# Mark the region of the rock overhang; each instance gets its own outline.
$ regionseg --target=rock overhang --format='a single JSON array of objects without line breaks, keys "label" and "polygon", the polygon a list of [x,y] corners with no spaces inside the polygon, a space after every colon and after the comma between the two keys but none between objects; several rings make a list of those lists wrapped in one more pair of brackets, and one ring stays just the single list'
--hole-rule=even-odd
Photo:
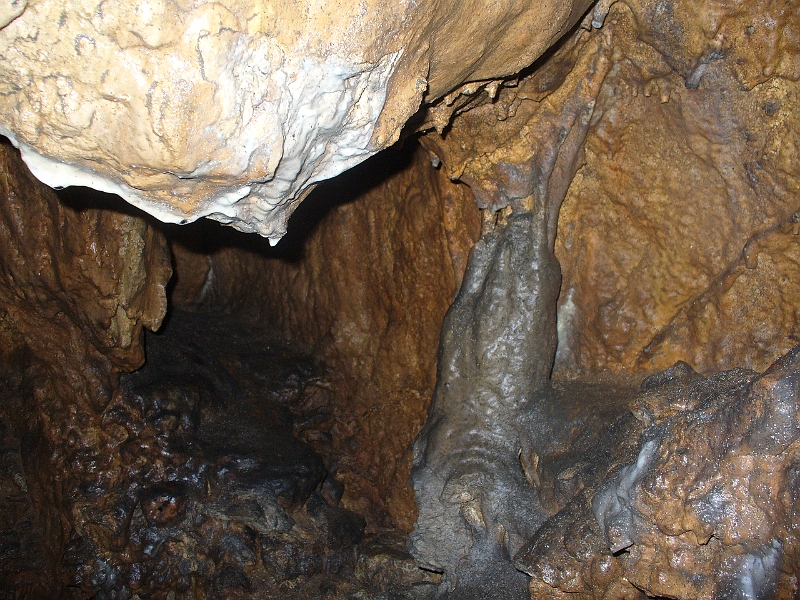
[{"label": "rock overhang", "polygon": [[319,181],[329,179],[394,143],[406,123],[423,102],[431,102],[468,81],[507,77],[533,61],[579,17],[587,0],[510,2],[401,2],[388,5],[376,1],[298,2],[173,2],[150,0],[125,3],[114,0],[45,0],[2,10],[0,20],[0,88],[0,133],[12,140],[35,175],[53,188],[79,184],[116,194],[164,222],[186,223],[206,216],[278,242],[293,209]]}]

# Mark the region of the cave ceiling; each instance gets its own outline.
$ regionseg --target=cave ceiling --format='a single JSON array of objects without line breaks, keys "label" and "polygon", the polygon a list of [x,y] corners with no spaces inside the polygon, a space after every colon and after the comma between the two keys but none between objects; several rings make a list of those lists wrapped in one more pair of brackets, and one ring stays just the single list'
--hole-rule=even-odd
[{"label": "cave ceiling", "polygon": [[268,2],[62,1],[20,2],[4,5],[0,23],[0,132],[18,146],[31,171],[50,186],[82,185],[117,194],[163,221],[186,223],[204,215],[277,241],[284,234],[288,216],[316,182],[331,178],[398,140],[402,128],[423,102],[434,101],[467,82],[495,80],[513,75],[536,59],[577,20],[589,1],[463,2],[404,1]]}]

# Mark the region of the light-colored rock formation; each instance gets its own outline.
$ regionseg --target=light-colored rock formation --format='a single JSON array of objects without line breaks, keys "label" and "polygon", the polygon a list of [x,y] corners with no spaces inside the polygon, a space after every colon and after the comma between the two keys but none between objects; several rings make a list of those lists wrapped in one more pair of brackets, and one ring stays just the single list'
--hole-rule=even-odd
[{"label": "light-colored rock formation", "polygon": [[532,62],[574,23],[588,4],[587,0],[470,1],[300,1],[190,2],[95,0],[46,0],[27,5],[18,0],[0,8],[0,133],[12,140],[35,175],[52,186],[83,185],[115,193],[162,220],[183,223],[207,216],[276,241],[283,235],[289,214],[315,183],[334,176],[396,141],[404,124],[424,101],[434,100],[470,81],[489,80],[512,75]]}]

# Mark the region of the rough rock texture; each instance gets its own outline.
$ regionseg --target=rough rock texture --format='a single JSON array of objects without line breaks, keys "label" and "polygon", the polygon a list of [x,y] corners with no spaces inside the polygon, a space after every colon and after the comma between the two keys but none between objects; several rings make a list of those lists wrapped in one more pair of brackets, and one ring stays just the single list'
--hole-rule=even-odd
[{"label": "rough rock texture", "polygon": [[514,213],[494,231],[486,232],[472,250],[462,288],[444,320],[437,384],[426,424],[415,441],[412,477],[419,513],[410,541],[410,550],[422,567],[445,573],[444,586],[460,598],[505,597],[524,598],[525,580],[512,569],[508,559],[538,528],[546,515],[519,464],[520,448],[528,448],[524,414],[548,382],[556,347],[555,308],[559,284],[558,266],[540,220],[531,212]]},{"label": "rough rock texture", "polygon": [[[2,466],[12,471],[13,495],[3,486],[0,500],[15,509],[13,515],[3,515],[0,537],[0,597],[117,598],[310,598],[370,598],[390,588],[396,598],[417,598],[439,579],[418,569],[404,547],[404,537],[398,532],[381,532],[358,547],[364,533],[364,518],[338,506],[342,488],[324,469],[321,457],[292,434],[291,405],[301,399],[304,387],[319,376],[317,367],[307,359],[274,342],[264,327],[229,316],[191,315],[173,312],[161,333],[147,336],[148,363],[140,370],[122,376],[120,386],[99,417],[104,431],[118,443],[99,470],[84,469],[77,489],[68,489],[71,531],[65,550],[56,552],[59,570],[48,591],[34,586],[41,583],[42,573],[20,577],[13,567],[36,568],[35,551],[44,545],[31,526],[7,521],[27,516],[14,502],[31,502],[23,474],[5,455]],[[13,432],[4,428],[14,415],[2,413],[3,441],[13,458]]]},{"label": "rough rock texture", "polygon": [[[606,37],[611,63],[598,96],[584,148],[584,163],[570,186],[560,214],[556,252],[564,272],[559,304],[559,352],[556,368],[562,375],[633,369],[659,369],[683,359],[704,373],[740,365],[763,369],[797,342],[798,321],[794,280],[798,277],[795,236],[797,216],[798,66],[795,40],[800,23],[797,6],[771,4],[674,2],[601,2],[584,24],[603,27],[590,33],[580,29],[520,79],[500,88],[492,102],[486,90],[453,102],[460,113],[442,135],[430,133],[422,140],[451,176],[468,184],[484,205],[496,207],[517,194],[520,181],[563,105],[586,74],[601,37]],[[435,109],[426,122],[436,125]]]},{"label": "rough rock texture", "polygon": [[600,471],[604,462],[608,471],[599,486],[596,478],[580,477],[581,491],[548,520],[515,559],[516,566],[532,576],[530,587],[532,597],[642,598],[649,597],[698,598],[794,598],[798,592],[798,544],[796,526],[800,504],[797,492],[797,478],[800,467],[798,405],[799,347],[761,374],[739,369],[704,378],[683,362],[643,381],[641,394],[629,406],[640,422],[621,422],[599,447],[592,466]]},{"label": "rough rock texture", "polygon": [[517,145],[521,154],[493,166],[501,177],[467,180],[485,211],[485,220],[490,224],[499,209],[497,231],[486,231],[472,251],[461,291],[445,319],[439,357],[439,375],[428,421],[415,442],[413,479],[419,514],[411,540],[412,553],[423,566],[445,572],[447,587],[459,597],[520,597],[525,587],[507,560],[536,529],[545,515],[520,467],[520,455],[529,451],[526,413],[545,396],[557,349],[557,302],[561,279],[554,248],[559,209],[575,173],[600,87],[609,65],[607,45],[601,42],[578,69],[585,75],[572,87],[566,87],[539,113],[536,125],[527,129]]},{"label": "rough rock texture", "polygon": [[[688,68],[680,59],[696,40],[681,28],[703,25],[702,20],[684,24],[646,14],[650,7],[615,3],[598,4],[589,19],[540,66],[514,85],[464,101],[452,125],[422,139],[436,161],[442,160],[452,177],[469,184],[481,207],[494,212],[505,208],[529,197],[533,206],[555,205],[553,211],[538,210],[531,236],[534,243],[561,218],[562,252],[575,270],[563,283],[559,332],[559,364],[567,370],[581,371],[580,351],[620,329],[637,355],[620,356],[619,367],[648,368],[690,351],[707,358],[730,357],[731,331],[709,330],[721,323],[702,313],[709,304],[719,303],[723,315],[737,300],[722,300],[737,281],[747,285],[736,259],[755,268],[765,239],[788,233],[796,206],[793,183],[767,153],[777,140],[753,132],[765,119],[766,98],[742,88],[746,83],[730,64],[743,65],[725,30],[736,25],[721,18],[704,54]],[[515,456],[529,453],[518,426],[547,394],[534,393],[543,383],[527,371],[539,368],[548,373],[554,356],[547,351],[549,336],[539,325],[547,314],[555,321],[556,299],[546,290],[559,283],[557,268],[547,280],[539,274],[540,253],[511,269],[480,241],[475,248],[461,293],[444,323],[438,384],[428,421],[416,443],[414,482],[420,515],[411,538],[411,550],[421,565],[445,572],[447,591],[460,598],[482,597],[494,585],[496,595],[511,596],[508,569],[502,561],[517,547],[519,533],[537,526],[544,514],[543,506],[531,499],[517,506],[516,498],[534,494]],[[696,212],[716,209],[728,229],[700,235],[708,222],[700,219],[690,224],[700,259],[687,252],[686,261],[713,271],[716,259],[719,273],[694,299],[664,315],[654,311],[629,320],[619,304],[603,305],[603,290],[611,287],[637,311],[657,310],[663,289],[688,274],[672,272],[675,237],[670,231],[683,225],[689,202]],[[653,165],[664,166],[664,179],[683,180],[701,168],[718,170],[724,187],[709,186],[707,202],[701,192],[673,203],[673,191],[663,207],[648,202],[660,189],[659,184],[621,185],[617,157],[628,150],[625,136],[615,148],[618,121],[623,130],[636,129],[634,174],[652,173]],[[619,106],[629,104],[630,81],[643,81],[646,93],[653,74],[682,81],[685,91],[671,103],[682,112],[654,119],[639,112],[633,120]],[[764,358],[745,340],[752,335],[771,340],[772,357],[793,341],[784,334],[796,328],[794,309],[787,310],[788,324],[763,324],[759,312],[738,327],[742,359]],[[585,233],[600,221],[605,243],[615,243],[632,289],[619,289],[620,279],[598,267],[593,247],[591,269],[580,269],[594,237]],[[603,221],[609,210],[593,219],[581,210],[597,211],[597,199],[604,192],[629,211],[616,228]],[[671,141],[683,130],[690,150],[676,161],[669,141],[653,147],[653,137],[640,135],[652,126],[670,129]],[[643,444],[636,467],[621,476],[620,486],[631,489],[651,462],[656,442]],[[587,331],[585,305],[593,303],[596,319],[608,314],[601,334]],[[559,216],[558,208],[571,182],[570,197],[593,197]],[[667,263],[648,278],[650,263],[662,260],[663,247]],[[592,371],[609,365],[596,355],[587,364]],[[661,209],[671,214],[662,225],[651,225]],[[668,83],[661,82],[661,105],[669,100]],[[786,247],[776,240],[777,262],[787,254]],[[672,26],[681,43],[663,41]],[[425,121],[438,126],[435,106]],[[519,239],[510,246],[521,253],[526,244]],[[610,541],[614,553],[627,547]],[[525,343],[525,329],[531,328],[531,343]],[[517,300],[516,290],[533,305]],[[669,583],[657,594],[671,594]],[[519,376],[528,388],[513,384]],[[634,212],[626,199],[641,206]],[[603,152],[592,143],[599,138]]]},{"label": "rough rock texture", "polygon": [[[568,189],[560,215],[556,251],[564,270],[560,298],[557,376],[662,367],[682,358],[706,373],[738,364],[762,369],[793,344],[797,328],[793,280],[797,279],[792,167],[795,88],[790,71],[775,71],[752,91],[741,89],[740,73],[753,47],[763,48],[766,32],[756,27],[742,39],[727,34],[725,55],[700,63],[691,58],[704,35],[696,21],[682,21],[684,46],[663,42],[670,20],[648,18],[648,6],[619,3],[599,6],[581,29],[518,79],[496,89],[486,85],[460,91],[424,114],[423,121],[436,126],[458,112],[451,125],[422,139],[447,174],[468,184],[482,205],[494,209],[529,194],[533,163],[543,160],[573,110],[595,102],[583,149],[576,156],[580,170]],[[390,320],[385,292],[410,281],[431,293],[439,309],[446,304],[450,286],[431,287],[409,275],[397,277],[387,249],[402,246],[406,263],[433,264],[435,257],[412,257],[415,243],[403,228],[387,225],[398,237],[372,246],[366,229],[379,226],[375,216],[354,204],[319,224],[306,251],[286,251],[293,264],[278,267],[275,278],[257,256],[257,243],[247,252],[228,248],[176,255],[180,277],[175,298],[233,310],[248,306],[252,295],[265,295],[283,334],[323,348],[322,356],[334,357],[335,372],[359,374],[347,393],[341,383],[320,395],[334,395],[333,406],[343,407],[331,444],[338,449],[342,439],[359,439],[356,464],[342,467],[353,495],[351,507],[383,506],[385,496],[396,523],[408,527],[414,509],[408,499],[396,502],[405,470],[395,477],[392,465],[419,424],[418,417],[399,418],[406,403],[366,400],[399,391],[394,374],[407,372],[396,357],[410,357],[402,327],[420,333],[426,326],[406,320],[391,345],[374,341]],[[386,211],[408,202],[401,185],[388,184],[370,192]],[[745,12],[719,22],[724,31],[734,32],[744,20],[762,17]],[[352,188],[369,173],[387,168],[388,158],[340,184]],[[423,407],[431,379],[425,385],[413,386],[417,407]],[[441,178],[437,194],[464,193]],[[697,64],[707,64],[702,78],[685,83]],[[420,159],[401,168],[431,170]],[[456,279],[464,264],[462,249],[454,263]],[[791,33],[792,17],[787,15],[778,29]],[[326,456],[335,455],[319,441],[311,443]],[[394,309],[408,315],[410,304],[394,303]],[[418,293],[392,297],[410,303]],[[432,357],[432,335],[422,355]],[[780,57],[787,45],[776,38]],[[402,174],[395,181],[423,176]],[[359,417],[344,428],[348,415]],[[317,431],[331,431],[330,421]]]},{"label": "rough rock texture", "polygon": [[237,310],[270,323],[276,335],[307,346],[330,367],[325,386],[312,388],[301,421],[310,421],[299,434],[324,456],[329,467],[344,485],[344,505],[366,516],[372,525],[385,521],[387,512],[396,526],[410,530],[417,513],[408,479],[411,466],[411,441],[421,428],[435,381],[435,359],[441,321],[458,288],[469,249],[478,235],[479,217],[471,195],[464,185],[455,185],[431,165],[425,152],[412,145],[373,159],[326,186],[320,187],[297,214],[297,226],[271,254],[263,240],[229,236],[222,242],[214,242],[209,228],[193,234],[188,228],[175,232],[176,282],[172,297],[176,303],[202,311]]},{"label": "rough rock texture", "polygon": [[[0,5],[0,122],[38,170],[37,154],[71,153],[66,171],[36,170],[43,177],[107,178],[93,184],[149,197],[161,217],[192,219],[208,210],[277,238],[302,190],[391,142],[420,101],[438,99],[411,122],[431,156],[407,149],[380,157],[309,196],[311,214],[333,204],[326,218],[306,226],[308,238],[269,253],[263,243],[201,227],[205,239],[173,243],[178,275],[173,301],[196,310],[239,312],[315,351],[330,369],[312,377],[305,371],[287,383],[295,432],[308,446],[290,440],[286,410],[272,412],[305,475],[287,506],[268,500],[258,485],[269,461],[251,447],[214,451],[201,423],[219,423],[226,410],[201,394],[190,398],[117,387],[117,373],[142,363],[141,325],[156,327],[163,314],[168,267],[162,237],[136,216],[61,206],[2,145],[4,189],[0,238],[0,353],[3,426],[1,570],[34,596],[52,596],[67,572],[78,595],[138,589],[164,595],[173,580],[195,595],[249,595],[276,585],[255,575],[268,571],[286,597],[396,591],[379,572],[422,592],[431,590],[394,544],[373,537],[365,554],[327,532],[350,508],[366,516],[372,532],[389,521],[410,530],[416,509],[405,481],[411,465],[410,441],[421,426],[433,386],[438,327],[459,282],[479,226],[472,194],[488,212],[517,203],[517,217],[499,214],[495,241],[549,197],[564,205],[533,225],[547,229],[563,271],[558,310],[557,377],[659,369],[682,359],[704,374],[740,365],[746,369],[704,379],[682,365],[647,383],[643,398],[561,383],[514,415],[515,394],[502,398],[500,414],[478,413],[453,439],[479,438],[501,423],[483,467],[504,467],[510,497],[535,497],[536,514],[520,520],[499,502],[504,486],[462,486],[465,502],[441,503],[453,531],[441,549],[498,533],[487,563],[498,561],[514,583],[510,555],[538,522],[546,521],[515,561],[531,577],[532,596],[790,597],[797,595],[796,368],[792,357],[757,375],[798,341],[798,98],[800,13],[792,2],[601,1],[579,28],[533,66],[510,78],[540,53],[572,16],[568,5],[492,4],[491,18],[477,18],[484,3],[364,4],[365,19],[338,2],[295,15],[326,38],[321,46],[255,5],[69,5],[18,2]],[[198,469],[220,467],[229,453],[243,459],[231,466],[252,479],[239,485],[221,475],[202,496]],[[447,571],[454,555],[426,549],[425,564]],[[319,587],[326,569],[348,577],[336,591]],[[258,531],[267,512],[278,526],[293,517],[299,529]],[[428,432],[465,409],[455,396]],[[548,361],[538,367],[519,387],[538,388]],[[246,60],[272,57],[281,65],[262,72]],[[529,376],[513,365],[494,374],[502,380]],[[279,11],[305,10],[305,3],[270,3]],[[321,488],[310,491],[323,463],[330,472]],[[235,394],[217,379],[207,386],[226,398]],[[447,460],[429,487],[446,486]],[[283,98],[267,108],[254,89]],[[224,190],[251,194],[231,206]],[[475,596],[499,582],[473,581]],[[39,535],[50,542],[39,552],[28,542]],[[203,459],[186,461],[188,440]],[[493,324],[476,316],[463,329]],[[189,547],[200,562],[182,563]],[[170,488],[171,473],[188,487]],[[509,364],[531,353],[505,354]],[[563,147],[569,160],[552,162]]]},{"label": "rough rock texture", "polygon": [[[162,335],[148,336],[148,361],[144,368],[122,378],[119,392],[103,413],[103,424],[122,439],[112,470],[119,479],[114,486],[95,485],[91,494],[72,510],[76,535],[69,545],[64,568],[81,597],[166,597],[169,591],[193,598],[314,597],[320,588],[319,575],[326,571],[335,578],[340,571],[355,568],[352,546],[363,537],[364,518],[329,504],[316,492],[326,475],[320,456],[292,435],[291,418],[285,404],[297,397],[314,373],[313,365],[270,342],[261,329],[234,321],[173,313]],[[297,590],[291,584],[298,575],[305,576]]]},{"label": "rough rock texture", "polygon": [[157,328],[166,310],[165,287],[171,273],[165,239],[140,217],[79,206],[71,208],[58,201],[53,191],[33,179],[10,144],[0,144],[0,244],[0,366],[3,378],[1,407],[5,415],[13,415],[13,434],[25,442],[21,457],[25,473],[21,486],[28,489],[37,514],[37,526],[46,540],[43,563],[26,566],[16,575],[22,589],[49,598],[59,587],[58,565],[73,519],[71,512],[81,494],[79,486],[89,480],[113,476],[114,432],[106,431],[98,417],[116,390],[119,371],[136,369],[143,363],[142,326]]},{"label": "rough rock texture", "polygon": [[205,215],[278,241],[294,207],[314,183],[332,177],[395,142],[407,120],[416,112],[423,98],[433,100],[468,81],[496,79],[511,75],[533,62],[583,14],[588,0],[505,2],[411,1],[395,2],[339,0],[332,3],[246,1],[172,3],[156,0],[130,2],[47,0],[6,6],[0,14],[0,130],[18,146],[32,171],[49,185],[84,185],[116,193],[166,222],[186,222]]}]

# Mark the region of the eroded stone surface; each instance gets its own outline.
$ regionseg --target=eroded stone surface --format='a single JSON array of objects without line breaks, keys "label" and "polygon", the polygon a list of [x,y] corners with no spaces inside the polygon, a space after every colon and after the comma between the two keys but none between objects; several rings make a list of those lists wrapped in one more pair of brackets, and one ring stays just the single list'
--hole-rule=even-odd
[{"label": "eroded stone surface", "polygon": [[56,597],[61,581],[58,565],[73,522],[72,509],[81,496],[80,482],[113,476],[114,432],[105,430],[98,414],[110,402],[118,384],[118,371],[138,368],[143,362],[142,327],[158,328],[166,308],[165,287],[171,273],[167,248],[163,237],[138,216],[82,206],[73,197],[73,208],[60,202],[54,192],[34,179],[10,144],[0,144],[0,329],[0,371],[3,377],[1,410],[15,437],[22,440],[21,456],[25,477],[23,483],[37,518],[30,526],[42,530],[44,557],[32,573],[18,573],[22,589],[43,597]]},{"label": "eroded stone surface", "polygon": [[555,305],[559,281],[558,266],[547,239],[547,230],[537,225],[537,216],[529,212],[509,215],[507,223],[483,235],[472,251],[461,290],[445,318],[440,344],[438,381],[426,424],[415,441],[412,476],[419,513],[408,548],[422,567],[445,573],[444,589],[460,598],[477,598],[493,595],[508,598],[523,598],[525,580],[512,569],[508,559],[539,526],[546,515],[519,465],[520,448],[528,449],[525,426],[520,415],[548,383],[556,342]]},{"label": "eroded stone surface", "polygon": [[543,525],[528,545],[516,556],[515,564],[531,575],[531,596],[565,598],[579,593],[592,598],[608,597],[751,598],[792,598],[798,593],[796,521],[798,506],[796,490],[800,456],[798,452],[798,348],[761,374],[740,369],[702,378],[683,362],[643,382],[641,394],[629,404],[640,424],[616,429],[616,445],[600,444],[610,451],[602,461],[608,470],[603,483],[582,482],[587,488]]},{"label": "eroded stone surface", "polygon": [[[791,183],[764,150],[777,140],[768,133],[763,139],[753,132],[763,118],[763,98],[742,88],[741,73],[731,66],[742,49],[724,47],[732,42],[724,32],[733,24],[721,16],[702,56],[691,60],[703,20],[689,24],[653,16],[649,6],[599,5],[590,19],[539,68],[515,85],[468,100],[450,127],[422,139],[436,161],[441,160],[452,176],[468,184],[482,207],[496,212],[532,193],[533,203],[547,204],[553,196],[583,194],[588,200],[579,209],[596,210],[597,188],[590,183],[594,172],[607,179],[611,202],[625,205],[627,197],[642,204],[635,219],[629,214],[612,224],[582,213],[581,225],[569,220],[574,214],[561,215],[563,252],[573,268],[581,250],[597,236],[591,226],[603,222],[603,234],[625,249],[617,254],[638,276],[624,292],[610,273],[589,268],[575,273],[562,285],[559,361],[561,368],[581,370],[576,345],[597,343],[579,338],[589,328],[580,321],[581,293],[602,304],[604,289],[612,289],[642,315],[626,324],[619,304],[600,305],[597,311],[608,316],[602,335],[618,334],[633,350],[638,336],[656,330],[637,355],[620,358],[634,368],[645,368],[693,348],[707,366],[711,357],[730,359],[730,336],[712,328],[720,322],[700,313],[739,282],[754,281],[736,263],[740,260],[757,270],[759,249],[767,240],[788,232],[794,209]],[[529,450],[517,431],[520,400],[530,398],[533,406],[545,396],[503,387],[526,371],[514,362],[519,353],[534,364],[551,364],[518,340],[512,352],[502,350],[510,334],[501,329],[485,339],[479,334],[506,311],[505,324],[511,332],[537,327],[524,304],[515,302],[513,290],[530,283],[529,299],[544,298],[547,284],[521,266],[507,274],[503,261],[481,260],[482,241],[474,249],[476,281],[469,267],[461,295],[491,296],[494,282],[503,278],[507,297],[482,304],[459,326],[459,316],[444,320],[439,380],[428,422],[418,440],[422,452],[415,455],[415,490],[421,513],[411,539],[413,551],[421,564],[444,571],[454,597],[482,597],[488,584],[461,584],[472,577],[492,579],[505,596],[502,553],[518,533],[544,514],[543,504],[526,502],[534,515],[514,507],[513,497],[533,493],[512,458],[512,447],[524,455]],[[634,544],[636,517],[624,495],[641,483],[656,458],[657,440],[645,439],[602,502],[595,496],[597,517],[606,531],[606,543],[615,554]],[[627,151],[625,138],[614,148],[610,132],[619,118],[640,154],[628,157],[637,169],[660,182],[662,175],[652,164],[663,164],[663,179],[676,182],[692,174],[692,168],[717,171],[723,188],[700,193],[669,204],[648,206],[659,183],[620,187],[616,156]],[[673,98],[681,112],[654,119],[641,113],[646,132],[652,126],[683,133],[689,149],[653,146],[653,138],[636,135],[643,125],[620,115],[621,79],[644,81],[644,99],[660,84],[662,106]],[[701,297],[676,308],[678,315],[659,315],[660,290],[697,268],[695,262],[713,270],[715,260],[720,270]],[[691,210],[714,211],[745,239],[738,246],[721,231],[699,233],[706,221],[691,221],[698,230],[690,240],[702,258],[675,245],[675,238],[657,240],[668,231],[682,228],[682,215]],[[771,336],[773,354],[790,341],[779,325],[767,325],[758,312],[736,328],[743,341],[735,351],[752,361],[762,346],[747,343],[750,330]],[[659,250],[682,255],[684,273],[662,266],[650,280],[640,271]],[[534,233],[559,218],[558,211],[539,213]],[[582,102],[587,108],[583,133],[575,140],[581,119],[568,119]],[[680,96],[664,81],[652,83],[655,72],[684,84]],[[656,595],[685,594],[675,581],[651,592]],[[581,591],[564,565],[564,592]],[[648,230],[659,209],[670,212],[672,217]],[[677,344],[686,333],[705,335],[680,348]],[[503,366],[493,373],[491,352],[496,349]],[[673,150],[683,159],[668,165],[662,162]],[[762,571],[767,549],[751,560]],[[553,166],[552,157],[562,151],[571,158]],[[494,490],[508,500],[506,508],[492,500]],[[553,301],[537,308],[540,315],[556,309]],[[675,26],[678,40],[665,41],[666,31]],[[559,562],[548,559],[545,571],[562,569]],[[599,137],[606,146],[595,155],[593,142]],[[540,349],[546,348],[548,338],[539,333]],[[596,359],[590,362],[594,371],[605,365]],[[724,567],[708,579],[719,582]],[[785,258],[779,241],[770,245]],[[460,315],[458,299],[450,313]],[[495,553],[479,550],[485,545],[496,548]],[[757,159],[748,145],[761,148]],[[711,62],[732,60],[713,69]],[[775,74],[767,68],[762,83]],[[660,332],[658,319],[668,317]],[[721,552],[732,561],[730,549]],[[639,73],[627,74],[637,64]]]},{"label": "eroded stone surface", "polygon": [[[42,574],[29,572],[39,565],[35,551],[45,546],[30,523],[27,530],[11,518],[21,518],[19,509],[4,517],[0,550],[0,580],[8,594],[38,593],[40,597],[151,598],[330,598],[367,597],[390,589],[396,598],[419,598],[438,578],[417,568],[404,548],[404,535],[396,531],[381,532],[360,549],[365,523],[362,517],[340,506],[341,487],[326,470],[319,455],[292,434],[292,418],[287,407],[300,399],[305,384],[320,377],[318,365],[272,341],[258,324],[224,316],[172,314],[162,333],[147,337],[148,361],[144,368],[122,377],[120,387],[98,418],[105,436],[102,448],[91,448],[91,439],[80,440],[85,447],[103,452],[101,469],[96,459],[80,471],[72,465],[73,479],[63,482],[68,499],[70,534],[65,550],[58,549],[55,577],[43,591]],[[8,460],[2,465],[12,471],[2,482],[1,502],[13,505],[21,495],[30,505],[26,478]],[[8,447],[13,432],[3,429],[3,443]],[[11,570],[25,559],[21,575]]]},{"label": "eroded stone surface", "polygon": [[466,81],[507,77],[532,62],[577,19],[588,4],[587,0],[507,2],[353,2],[210,2],[180,3],[146,0],[137,3],[47,0],[29,5],[14,5],[0,13],[0,131],[18,146],[32,171],[50,186],[83,185],[115,193],[164,221],[185,222],[206,216],[279,240],[291,211],[314,183],[334,176],[396,141],[404,124],[424,99],[434,100]]},{"label": "eroded stone surface", "polygon": [[[176,299],[271,318],[276,330],[322,350],[342,379],[309,388],[297,431],[327,459],[338,455],[345,505],[366,512],[373,527],[389,512],[397,523],[409,528],[415,509],[404,481],[410,465],[408,443],[421,423],[432,384],[438,322],[460,280],[467,249],[478,232],[468,192],[445,179],[459,176],[492,209],[518,197],[531,163],[554,145],[538,143],[560,129],[562,111],[574,98],[596,101],[561,214],[555,249],[563,267],[558,373],[661,368],[680,358],[705,373],[738,365],[761,370],[797,340],[797,264],[797,8],[784,3],[631,2],[602,2],[581,30],[510,88],[489,80],[458,88],[423,118],[442,131],[425,137],[439,171],[418,155],[391,181],[366,194],[362,205],[338,208],[322,223],[305,250],[280,267],[242,248],[179,254]],[[30,433],[24,480],[2,478],[9,490],[28,487],[53,550],[64,546],[66,523],[76,522],[85,538],[113,548],[118,524],[90,511],[90,501],[51,490],[76,489],[76,481],[117,485],[112,469],[120,432],[97,417],[116,386],[115,368],[132,369],[141,362],[140,325],[160,320],[167,271],[160,237],[134,217],[64,210],[8,156],[9,166],[4,263],[2,339],[5,397],[35,398],[25,405],[22,433]],[[793,458],[744,448],[718,459],[726,480],[713,480],[728,511],[744,515],[741,531],[719,519],[706,545],[692,539],[715,510],[679,503],[670,495],[687,487],[649,485],[657,470],[685,468],[676,457],[718,450],[685,451],[693,439],[638,438],[650,418],[644,411],[614,413],[606,429],[560,397],[539,422],[520,475],[535,489],[546,516],[555,513],[534,543],[555,549],[539,562],[517,563],[535,574],[534,596],[576,592],[636,597],[642,590],[668,595],[744,594],[741,581],[753,582],[752,594],[793,593],[797,551],[781,523],[796,523]],[[463,35],[458,26],[417,57],[453,50],[468,78],[480,73],[460,43],[493,45],[491,35]],[[717,408],[740,402],[716,398],[705,413],[647,408],[658,423],[673,423],[702,438],[712,431],[687,425],[698,416],[725,423]],[[377,547],[374,557],[355,564],[368,579],[384,563],[402,578],[411,573],[407,560]],[[220,562],[209,590],[249,594],[240,570]],[[593,71],[600,46],[607,48],[608,70],[595,80],[600,92],[582,97],[574,91]],[[66,121],[57,122],[53,144],[90,156]],[[750,380],[755,373],[742,371],[696,384],[709,393]],[[314,551],[311,541],[298,556],[278,556],[276,569],[295,574]],[[172,511],[170,489],[143,497],[148,512]],[[598,502],[602,530],[590,502],[611,467],[606,496],[620,502]],[[51,105],[70,108],[69,84],[55,79]],[[126,54],[155,56],[169,45],[151,47],[136,38]],[[237,498],[212,500],[218,520],[229,518]],[[101,566],[81,574],[88,587],[115,573]],[[693,565],[703,580],[689,583],[672,565]],[[40,39],[67,51],[74,38],[56,34]],[[54,580],[55,550],[35,566]],[[174,134],[207,153],[196,129]],[[689,529],[678,534],[656,515],[662,506],[672,523],[689,523]],[[596,402],[577,396],[588,412],[608,408],[614,399]],[[389,116],[392,98],[416,97],[417,89],[388,94],[383,112]],[[260,524],[242,512],[236,536]],[[112,142],[127,143],[132,128],[123,121]],[[712,430],[721,438],[747,437],[734,427]],[[447,93],[447,78],[431,75],[431,89]],[[778,500],[763,494],[765,486],[790,490]],[[70,12],[63,25],[48,23],[51,33],[75,26]],[[72,556],[90,556],[96,549],[73,546]],[[603,433],[581,438],[581,422]],[[524,58],[492,54],[509,65]],[[600,447],[605,454],[594,463],[586,458]],[[220,29],[216,38],[242,39],[236,35]],[[26,12],[0,33],[25,23]],[[743,542],[721,542],[730,530]],[[22,102],[19,116],[37,118]],[[610,552],[633,541],[620,558]],[[325,498],[335,498],[342,488],[333,485]],[[119,112],[128,105],[104,99]],[[655,489],[651,504],[642,489]],[[180,93],[167,101],[189,102]],[[216,173],[203,183],[216,186]]]},{"label": "eroded stone surface", "polygon": [[[553,250],[560,207],[581,160],[583,145],[609,64],[608,38],[585,36],[574,41],[591,45],[578,69],[583,75],[545,104],[513,142],[492,156],[480,158],[478,164],[490,167],[491,172],[462,173],[485,212],[485,225],[497,220],[496,230],[489,228],[473,248],[459,295],[445,318],[439,354],[439,374],[428,420],[415,442],[413,479],[419,514],[409,545],[421,565],[444,572],[447,591],[459,598],[478,598],[493,595],[511,598],[525,595],[524,582],[512,568],[508,558],[539,525],[546,514],[527,480],[519,458],[530,453],[527,413],[547,396],[557,347],[557,303],[562,274]],[[454,144],[445,136],[443,147]],[[436,147],[436,140],[428,140],[429,147]]]}]

